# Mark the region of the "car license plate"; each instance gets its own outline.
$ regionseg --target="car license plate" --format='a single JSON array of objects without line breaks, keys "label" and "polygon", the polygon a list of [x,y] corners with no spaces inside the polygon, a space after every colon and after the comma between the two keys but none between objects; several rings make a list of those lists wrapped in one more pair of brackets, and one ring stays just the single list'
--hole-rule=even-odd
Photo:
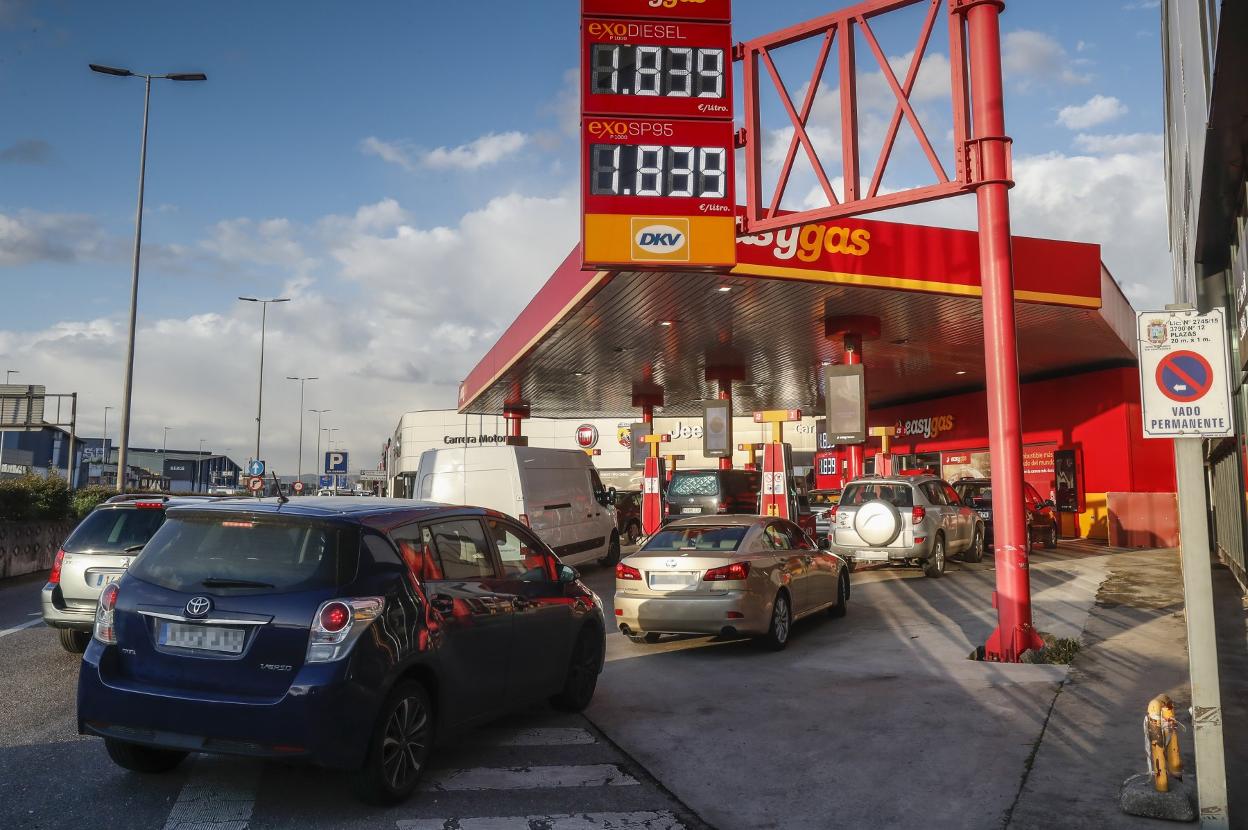
[{"label": "car license plate", "polygon": [[95,572],[93,584],[96,587],[102,587],[119,580],[124,573],[120,571],[116,572]]},{"label": "car license plate", "polygon": [[652,572],[648,574],[648,586],[653,589],[684,589],[694,587],[700,582],[701,571],[695,571],[686,572],[681,571],[673,572]]},{"label": "car license plate", "polygon": [[700,514],[703,512],[701,507],[697,506],[683,506],[680,512],[683,514]]},{"label": "car license plate", "polygon": [[242,653],[245,634],[244,630],[210,626],[181,624],[171,622],[162,624],[159,640],[160,644],[174,647],[234,654]]},{"label": "car license plate", "polygon": [[982,518],[987,519],[991,518],[991,510],[978,510],[978,515]]},{"label": "car license plate", "polygon": [[855,552],[853,559],[863,561],[887,561],[889,557],[888,551],[876,551],[866,550]]}]

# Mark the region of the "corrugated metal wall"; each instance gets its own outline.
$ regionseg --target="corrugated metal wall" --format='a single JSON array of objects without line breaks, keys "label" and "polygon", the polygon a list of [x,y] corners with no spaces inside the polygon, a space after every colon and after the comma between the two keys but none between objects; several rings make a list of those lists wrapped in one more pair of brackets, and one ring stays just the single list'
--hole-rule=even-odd
[{"label": "corrugated metal wall", "polygon": [[1234,442],[1226,441],[1211,460],[1210,486],[1215,542],[1220,555],[1238,571],[1237,575],[1243,583],[1246,574],[1245,559],[1245,530],[1243,519],[1245,491],[1241,473],[1240,457]]}]

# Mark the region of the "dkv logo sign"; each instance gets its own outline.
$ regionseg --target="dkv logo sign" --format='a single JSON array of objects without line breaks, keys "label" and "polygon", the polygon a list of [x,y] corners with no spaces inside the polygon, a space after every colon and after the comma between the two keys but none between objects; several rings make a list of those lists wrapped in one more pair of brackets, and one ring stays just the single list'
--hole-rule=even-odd
[{"label": "dkv logo sign", "polygon": [[689,240],[690,224],[688,218],[666,218],[634,217],[631,223],[632,242],[631,251],[633,261],[690,261],[690,247]]}]

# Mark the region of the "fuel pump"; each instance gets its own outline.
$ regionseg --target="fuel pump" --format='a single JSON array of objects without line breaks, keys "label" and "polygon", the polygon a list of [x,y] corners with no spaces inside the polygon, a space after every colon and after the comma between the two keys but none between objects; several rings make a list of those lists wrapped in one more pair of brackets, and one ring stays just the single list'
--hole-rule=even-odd
[{"label": "fuel pump", "polygon": [[801,410],[767,410],[753,413],[755,423],[772,423],[771,439],[763,448],[762,487],[760,503],[760,515],[775,516],[792,520],[796,519],[794,503],[791,497],[792,481],[792,467],[791,445],[783,443],[783,423],[801,421]]},{"label": "fuel pump", "polygon": [[644,462],[641,512],[642,528],[643,534],[648,536],[658,531],[662,524],[666,476],[664,459],[660,455],[662,443],[670,442],[670,434],[637,436],[648,445],[649,453]]},{"label": "fuel pump", "polygon": [[685,460],[685,455],[681,454],[669,454],[662,457],[666,463],[665,483],[670,483],[673,475],[677,468],[678,462]]},{"label": "fuel pump", "polygon": [[737,449],[748,454],[748,459],[744,465],[743,469],[747,471],[755,471],[759,469],[756,459],[755,453],[763,449],[766,444],[748,443],[741,443],[737,445]]}]

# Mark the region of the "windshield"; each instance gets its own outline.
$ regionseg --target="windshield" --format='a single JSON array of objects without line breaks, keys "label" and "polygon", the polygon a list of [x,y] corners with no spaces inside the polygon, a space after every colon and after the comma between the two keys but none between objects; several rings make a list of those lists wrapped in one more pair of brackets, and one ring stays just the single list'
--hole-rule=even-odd
[{"label": "windshield", "polygon": [[714,472],[675,472],[670,482],[668,492],[669,496],[718,496],[720,491],[718,474]]},{"label": "windshield", "polygon": [[956,491],[963,502],[973,504],[985,504],[991,502],[991,496],[992,488],[990,483],[963,483],[955,486]]},{"label": "windshield", "polygon": [[146,543],[161,526],[165,519],[165,509],[149,508],[111,508],[97,510],[88,515],[73,532],[63,547],[68,552],[91,551],[105,552],[110,551],[118,552]]},{"label": "windshield", "polygon": [[700,526],[662,529],[652,536],[641,549],[641,551],[736,551],[746,533],[747,526]]},{"label": "windshield", "polygon": [[338,586],[354,573],[355,534],[352,530],[289,520],[228,515],[220,517],[170,518],[145,548],[129,571],[140,579],[173,590],[187,592],[224,589],[261,590],[268,592],[290,592]]},{"label": "windshield", "polygon": [[913,497],[911,488],[909,484],[894,483],[851,483],[845,489],[840,500],[841,506],[858,506],[870,501],[878,499],[888,502],[899,508],[908,508],[913,507]]}]

